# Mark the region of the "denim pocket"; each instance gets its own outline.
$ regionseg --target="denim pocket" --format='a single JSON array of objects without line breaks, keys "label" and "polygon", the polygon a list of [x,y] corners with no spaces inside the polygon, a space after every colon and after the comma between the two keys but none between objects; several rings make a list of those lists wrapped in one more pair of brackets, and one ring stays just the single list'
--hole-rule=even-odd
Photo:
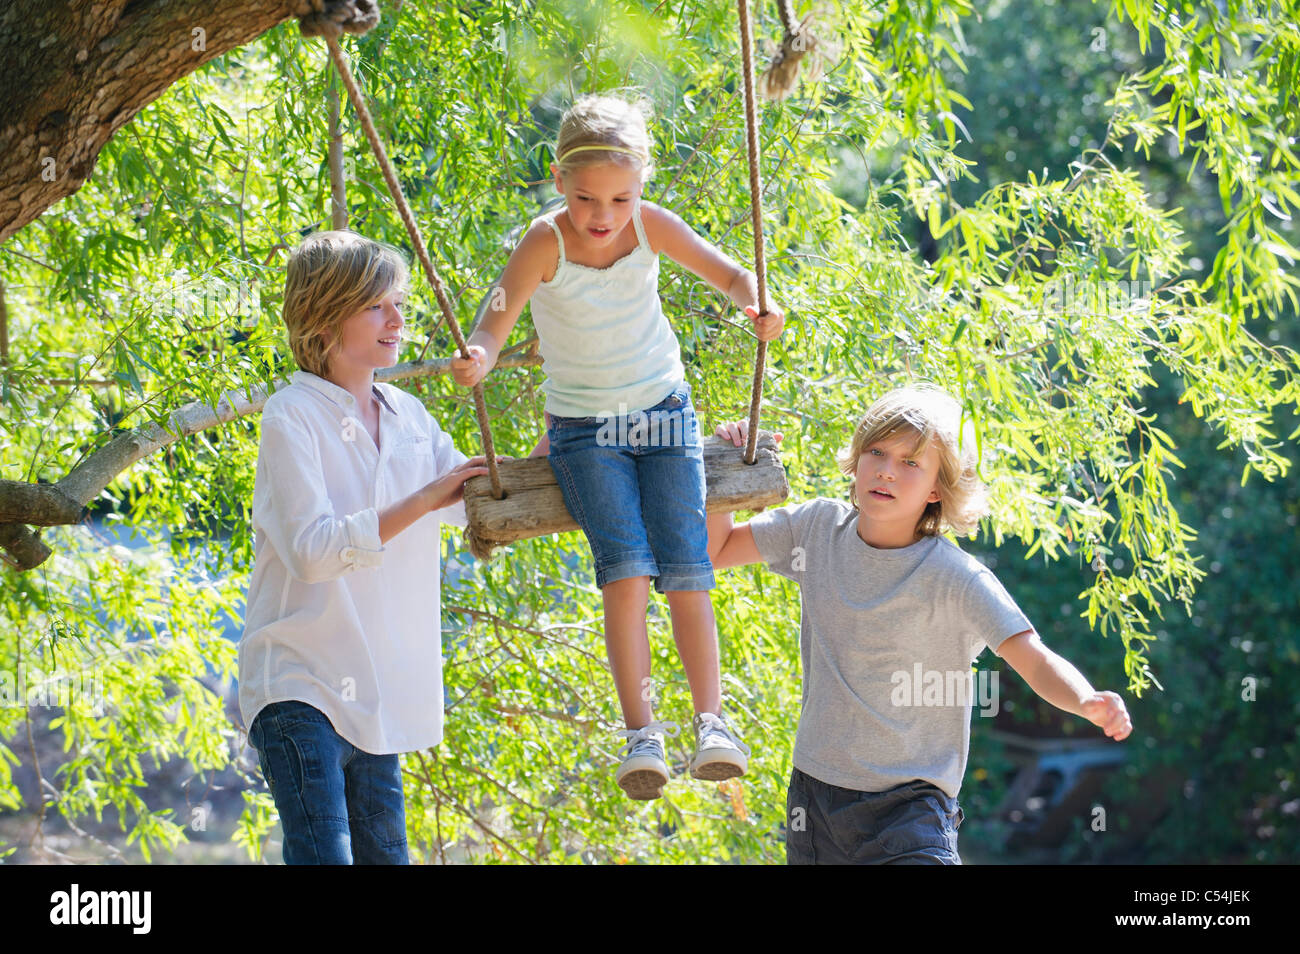
[{"label": "denim pocket", "polygon": [[310,738],[304,738],[285,735],[284,739],[286,751],[297,786],[301,789],[307,780],[321,780],[324,776],[323,767],[315,741]]},{"label": "denim pocket", "polygon": [[278,758],[292,780],[301,788],[305,780],[318,780],[324,777],[324,767],[317,740],[335,733],[329,719],[319,710],[305,702],[293,700],[268,705],[261,710],[254,722],[253,730],[257,735],[256,746],[260,754],[264,774],[269,784],[272,779],[271,766]]},{"label": "denim pocket", "polygon": [[382,809],[370,815],[362,817],[349,817],[350,825],[367,829],[376,842],[384,848],[389,850],[407,847],[407,837],[403,814],[391,809]]},{"label": "denim pocket", "polygon": [[259,765],[264,779],[268,786],[273,788],[275,783],[274,776],[271,770],[270,761],[264,753],[259,749],[258,751]]}]

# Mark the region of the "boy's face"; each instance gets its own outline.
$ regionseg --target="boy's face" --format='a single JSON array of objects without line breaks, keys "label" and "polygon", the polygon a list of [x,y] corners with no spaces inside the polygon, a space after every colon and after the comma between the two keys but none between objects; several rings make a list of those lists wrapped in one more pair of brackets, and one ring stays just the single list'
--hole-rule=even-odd
[{"label": "boy's face", "polygon": [[856,473],[856,497],[861,514],[874,521],[886,523],[896,522],[901,527],[914,527],[928,504],[940,500],[939,484],[940,454],[934,441],[920,454],[912,454],[919,435],[915,431],[903,430],[866,447],[858,459]]},{"label": "boy's face", "polygon": [[642,192],[640,172],[632,167],[614,162],[603,162],[579,168],[565,177],[560,174],[556,165],[552,164],[556,189],[567,198],[568,214],[575,228],[590,247],[604,248],[612,245],[630,223],[635,202]]},{"label": "boy's face", "polygon": [[404,302],[404,292],[400,289],[394,289],[378,302],[361,310],[344,320],[340,328],[340,339],[338,348],[331,356],[329,367],[331,375],[346,371],[372,371],[376,368],[388,367],[396,363],[404,321],[400,310]]}]

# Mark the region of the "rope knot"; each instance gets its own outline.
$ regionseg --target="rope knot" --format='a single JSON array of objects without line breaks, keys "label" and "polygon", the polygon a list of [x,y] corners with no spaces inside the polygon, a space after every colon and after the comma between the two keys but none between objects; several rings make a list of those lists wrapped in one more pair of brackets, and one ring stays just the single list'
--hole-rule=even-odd
[{"label": "rope knot", "polygon": [[811,66],[808,71],[808,78],[814,78],[820,72],[817,53],[818,39],[812,30],[814,15],[810,13],[800,23],[787,22],[781,44],[774,53],[761,79],[762,94],[766,100],[779,100],[788,97],[795,87],[801,60],[808,55]]},{"label": "rope knot", "polygon": [[486,562],[490,560],[499,544],[489,539],[484,538],[475,533],[472,527],[467,527],[463,532],[463,539],[471,553],[476,559],[482,562]]},{"label": "rope knot", "polygon": [[377,0],[306,0],[299,4],[298,12],[300,31],[304,37],[320,36],[336,39],[343,33],[358,35],[367,33],[378,24],[380,17]]}]

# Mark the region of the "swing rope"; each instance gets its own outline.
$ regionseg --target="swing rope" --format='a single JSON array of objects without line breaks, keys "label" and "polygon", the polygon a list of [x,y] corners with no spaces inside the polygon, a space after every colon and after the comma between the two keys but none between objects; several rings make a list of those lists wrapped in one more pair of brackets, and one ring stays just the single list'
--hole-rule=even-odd
[{"label": "swing rope", "polygon": [[[398,209],[400,216],[461,356],[466,359],[470,357],[465,337],[455,316],[444,286],[429,254],[366,104],[338,42],[342,28],[329,29],[332,24],[323,27],[319,24],[315,27],[324,37],[332,60],[361,124],[366,137],[379,164],[389,192]],[[475,408],[493,497],[500,500],[504,495],[488,418],[483,386],[481,381],[473,387]]]},{"label": "swing rope", "polygon": [[[752,50],[752,30],[748,0],[738,0],[743,67],[743,80],[753,235],[758,314],[762,317],[768,313],[759,159],[760,159],[755,96],[755,75]],[[744,460],[746,464],[754,464],[756,457],[759,415],[765,375],[767,342],[760,340],[757,349],[748,423],[748,436]]]},{"label": "swing rope", "polygon": [[[467,344],[441,280],[429,254],[373,122],[372,118],[336,38],[327,34],[326,39],[330,54],[382,171],[385,181],[439,304],[441,311],[462,358],[470,359]],[[493,497],[500,500],[504,495],[487,413],[483,385],[480,381],[473,389],[475,406]]]}]

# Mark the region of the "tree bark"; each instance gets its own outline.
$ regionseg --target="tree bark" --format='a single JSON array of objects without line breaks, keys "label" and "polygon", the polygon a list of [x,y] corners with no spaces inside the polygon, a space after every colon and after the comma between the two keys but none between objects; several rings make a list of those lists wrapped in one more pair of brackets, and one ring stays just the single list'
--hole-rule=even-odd
[{"label": "tree bark", "polygon": [[284,20],[312,10],[308,0],[72,0],[21,0],[0,5],[0,230],[1,242],[57,201],[75,192],[90,176],[100,152],[113,134],[173,83],[215,57],[246,44]]}]

